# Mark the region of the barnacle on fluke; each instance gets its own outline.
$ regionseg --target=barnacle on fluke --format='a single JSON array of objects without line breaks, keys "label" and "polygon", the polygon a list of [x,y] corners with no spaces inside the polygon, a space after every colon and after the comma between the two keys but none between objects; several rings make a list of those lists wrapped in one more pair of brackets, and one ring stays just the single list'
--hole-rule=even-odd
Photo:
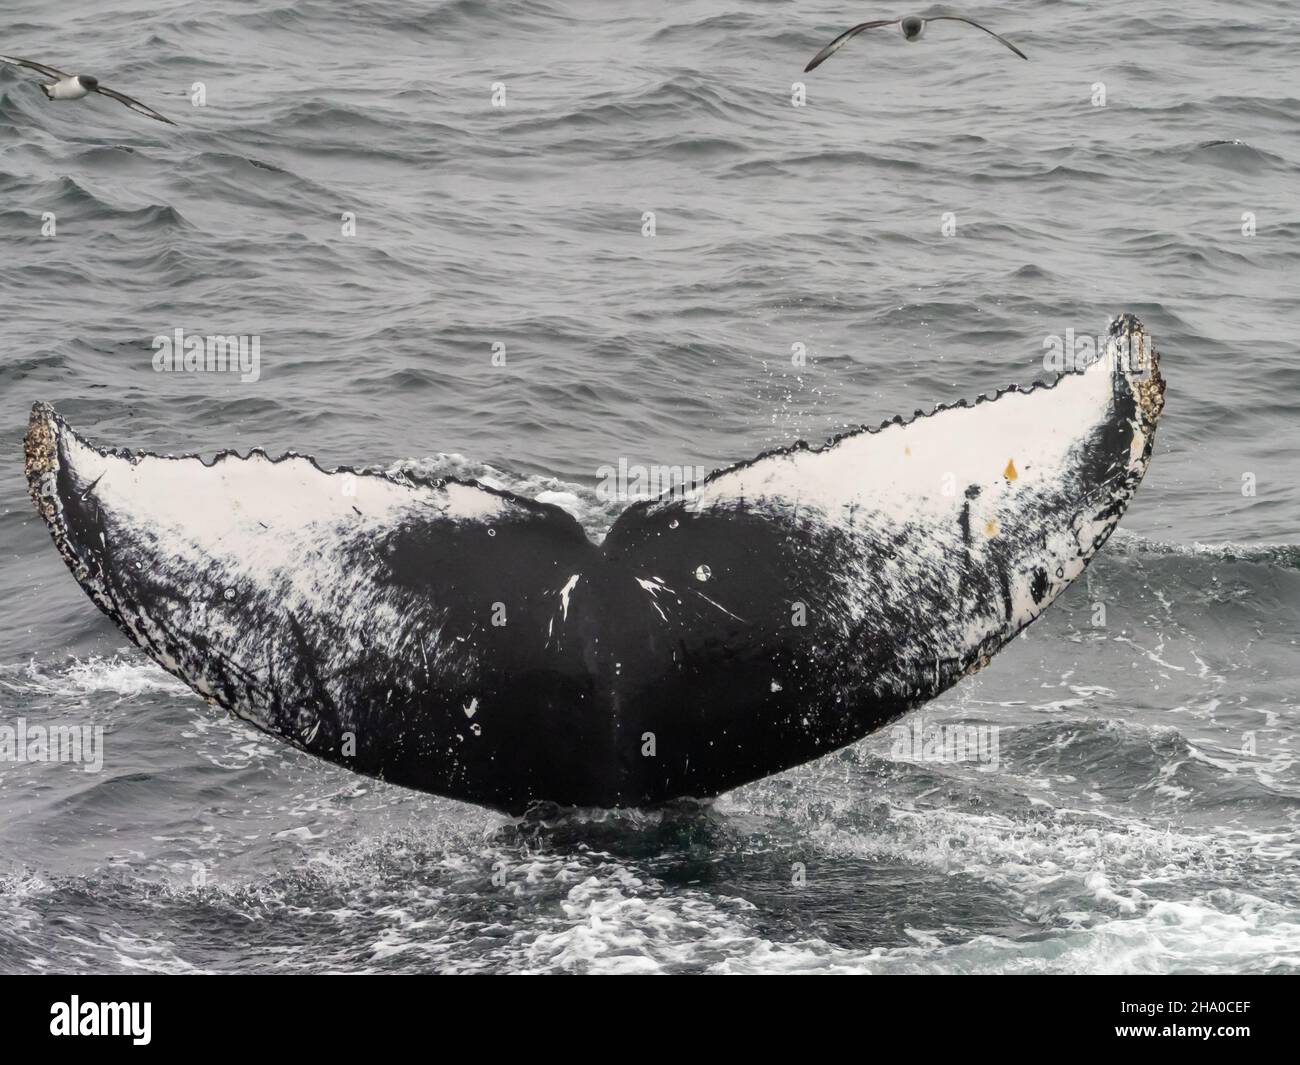
[{"label": "barnacle on fluke", "polygon": [[323,758],[392,782],[515,812],[541,801],[584,806],[634,805],[717,793],[852,743],[979,669],[1074,580],[1112,532],[1147,468],[1165,390],[1155,354],[1138,320],[1123,315],[1112,324],[1106,358],[1050,381],[841,435],[818,449],[800,443],[718,471],[688,490],[628,506],[599,545],[562,509],[470,481],[322,469],[306,456],[221,453],[212,462],[100,449],[81,438],[46,404],[35,405],[25,445],[30,492],[64,558],[88,594],[139,646],[195,690],[266,731]]}]

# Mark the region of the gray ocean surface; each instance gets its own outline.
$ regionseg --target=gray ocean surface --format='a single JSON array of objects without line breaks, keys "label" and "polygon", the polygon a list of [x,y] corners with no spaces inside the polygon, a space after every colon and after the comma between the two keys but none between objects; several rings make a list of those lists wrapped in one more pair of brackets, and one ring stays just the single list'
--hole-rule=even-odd
[{"label": "gray ocean surface", "polygon": [[[809,76],[803,64],[854,21],[904,13],[840,0],[687,3],[145,0],[8,0],[0,17],[0,51],[99,76],[180,122],[162,126],[99,96],[81,104],[47,104],[32,72],[0,67],[0,724],[103,725],[104,767],[0,761],[0,971],[1300,972],[1300,646],[1300,36],[1295,5],[1281,0],[983,3],[958,8],[1019,44],[1025,63],[973,28],[940,22],[914,45],[890,31],[863,35]],[[76,586],[27,498],[20,447],[30,403],[45,398],[95,441],[156,451],[299,450],[331,464],[391,464],[470,476],[563,501],[596,530],[618,511],[594,491],[605,464],[724,465],[774,447],[1043,377],[1047,338],[1103,334],[1112,313],[1140,315],[1160,347],[1169,393],[1151,470],[1119,532],[1084,578],[989,667],[906,721],[998,727],[997,762],[907,758],[889,729],[822,760],[698,805],[647,811],[547,811],[519,820],[364,779],[291,750],[212,708],[131,646]],[[260,378],[154,371],[152,338],[175,331],[260,336]]]}]

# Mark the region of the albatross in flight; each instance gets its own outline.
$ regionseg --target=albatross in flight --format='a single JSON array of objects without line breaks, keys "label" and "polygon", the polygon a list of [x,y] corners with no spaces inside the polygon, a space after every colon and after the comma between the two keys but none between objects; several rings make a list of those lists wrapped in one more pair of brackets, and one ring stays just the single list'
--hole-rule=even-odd
[{"label": "albatross in flight", "polygon": [[171,125],[177,124],[146,105],[126,95],[101,85],[96,77],[82,74],[72,75],[47,65],[26,59],[0,55],[0,61],[28,68],[53,79],[52,83],[41,83],[40,86],[48,99],[56,101],[81,99],[94,92],[118,101],[137,113]]},{"label": "albatross in flight", "polygon": [[983,31],[996,39],[1021,58],[1028,59],[1023,53],[1009,41],[973,20],[958,16],[937,16],[929,19],[918,16],[908,16],[900,19],[869,21],[854,26],[837,37],[818,53],[806,67],[805,72],[813,70],[854,37],[868,29],[890,26],[898,26],[904,38],[909,42],[918,40],[924,33],[928,22],[945,21],[955,21],[965,23]]}]

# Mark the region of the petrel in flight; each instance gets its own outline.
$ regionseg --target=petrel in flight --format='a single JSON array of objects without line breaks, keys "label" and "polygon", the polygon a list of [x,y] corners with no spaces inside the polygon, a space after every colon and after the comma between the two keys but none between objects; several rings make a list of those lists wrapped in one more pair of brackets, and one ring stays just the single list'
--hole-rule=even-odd
[{"label": "petrel in flight", "polygon": [[177,124],[146,105],[124,94],[101,85],[96,77],[83,74],[72,75],[47,65],[27,59],[0,55],[0,61],[28,68],[53,79],[53,83],[41,83],[40,87],[48,99],[56,101],[81,99],[93,92],[114,99],[134,111],[147,117],[172,125]]},{"label": "petrel in flight", "polygon": [[957,21],[973,26],[994,37],[1022,59],[1029,58],[1013,44],[1001,36],[972,20],[957,16],[937,16],[929,19],[918,16],[908,16],[900,19],[869,21],[854,26],[837,37],[818,53],[806,67],[805,72],[813,70],[854,37],[868,29],[891,26],[897,26],[905,39],[910,42],[918,40],[924,33],[928,23],[938,21]]}]

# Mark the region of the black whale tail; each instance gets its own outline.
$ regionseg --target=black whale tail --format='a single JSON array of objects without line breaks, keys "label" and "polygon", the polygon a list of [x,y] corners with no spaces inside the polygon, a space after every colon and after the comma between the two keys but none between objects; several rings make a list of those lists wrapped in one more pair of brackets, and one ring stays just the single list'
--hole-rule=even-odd
[{"label": "black whale tail", "polygon": [[689,491],[627,508],[598,547],[564,510],[469,481],[319,467],[307,456],[221,453],[213,461],[102,449],[81,438],[44,402],[34,406],[25,444],[28,486],[61,554],[86,593],[148,654],[206,698],[300,749],[371,776],[517,813],[540,801],[577,806],[634,805],[709,795],[792,766],[862,737],[982,666],[1076,578],[1114,530],[1149,463],[1165,390],[1155,353],[1139,321],[1123,315],[1112,324],[1106,358],[1051,381],[849,433],[817,449],[798,444],[716,472]]}]

